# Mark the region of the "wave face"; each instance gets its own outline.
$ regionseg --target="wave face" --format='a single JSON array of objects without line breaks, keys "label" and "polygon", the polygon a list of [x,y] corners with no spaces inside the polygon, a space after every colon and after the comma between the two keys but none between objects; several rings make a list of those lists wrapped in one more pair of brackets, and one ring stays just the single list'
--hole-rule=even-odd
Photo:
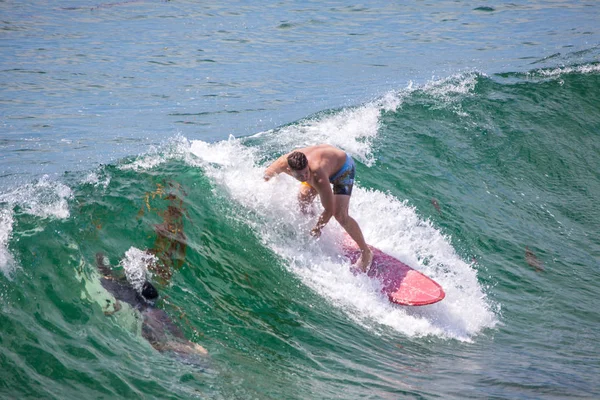
[{"label": "wave face", "polygon": [[[595,201],[600,197],[598,130],[600,126],[600,69],[597,63],[492,76],[472,71],[405,87],[359,106],[326,110],[284,126],[242,138],[209,142],[177,136],[151,151],[91,170],[41,178],[0,194],[0,267],[2,392],[11,395],[71,397],[81,396],[181,398],[305,398],[425,396],[460,397],[467,392],[479,397],[590,396],[597,393],[598,329],[594,299],[597,295],[600,213]],[[294,148],[326,142],[346,150],[357,162],[357,180],[349,211],[361,225],[367,241],[438,281],[447,293],[443,302],[424,307],[391,306],[375,281],[353,275],[337,244],[343,229],[332,219],[317,242],[307,235],[315,220],[298,212],[295,194],[299,184],[285,175],[264,183],[261,173],[271,161]],[[123,276],[139,291],[145,278],[150,278],[161,295],[156,306],[167,313],[188,340],[208,348],[210,358],[156,351],[145,337],[140,313],[125,305],[115,313],[111,296],[101,285],[97,254],[103,254],[102,263]]]}]

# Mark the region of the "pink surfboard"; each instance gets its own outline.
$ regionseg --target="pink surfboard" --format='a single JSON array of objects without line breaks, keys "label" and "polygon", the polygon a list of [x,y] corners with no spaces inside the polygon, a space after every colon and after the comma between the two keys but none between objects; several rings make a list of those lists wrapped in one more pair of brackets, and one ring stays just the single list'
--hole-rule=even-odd
[{"label": "pink surfboard", "polygon": [[[445,298],[445,293],[439,284],[426,276],[391,256],[374,247],[370,246],[374,256],[372,265],[367,274],[369,277],[379,280],[382,284],[382,290],[388,297],[391,302],[401,305],[419,306],[432,304],[440,301]],[[344,254],[354,263],[359,259],[360,252],[354,241],[347,236],[342,246]]]}]

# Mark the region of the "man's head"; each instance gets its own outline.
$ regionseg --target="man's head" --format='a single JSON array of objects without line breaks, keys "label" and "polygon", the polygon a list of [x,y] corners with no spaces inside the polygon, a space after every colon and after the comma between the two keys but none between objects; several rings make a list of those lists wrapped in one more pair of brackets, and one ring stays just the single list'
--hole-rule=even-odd
[{"label": "man's head", "polygon": [[287,160],[292,175],[301,182],[305,182],[310,177],[310,172],[308,166],[308,161],[304,153],[297,151],[295,151],[288,155]]},{"label": "man's head", "polygon": [[295,151],[290,154],[287,156],[288,165],[290,169],[298,171],[302,170],[306,168],[308,164],[308,161],[304,153],[297,151]]},{"label": "man's head", "polygon": [[150,300],[154,300],[158,297],[158,293],[156,289],[150,282],[146,281],[143,286],[142,289],[142,295],[145,299]]}]

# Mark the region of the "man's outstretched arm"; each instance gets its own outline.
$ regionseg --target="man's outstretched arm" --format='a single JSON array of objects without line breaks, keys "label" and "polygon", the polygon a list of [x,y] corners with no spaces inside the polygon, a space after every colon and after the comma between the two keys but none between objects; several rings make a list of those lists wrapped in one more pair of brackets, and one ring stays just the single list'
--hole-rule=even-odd
[{"label": "man's outstretched arm", "polygon": [[113,275],[112,269],[107,266],[104,262],[105,262],[104,254],[100,252],[99,251],[96,255],[96,264],[97,268],[100,272],[100,273],[106,277],[112,277]]},{"label": "man's outstretched arm", "polygon": [[283,172],[287,173],[288,167],[287,158],[289,154],[284,154],[286,155],[281,156],[265,169],[264,176],[264,180],[267,181],[273,177]]}]

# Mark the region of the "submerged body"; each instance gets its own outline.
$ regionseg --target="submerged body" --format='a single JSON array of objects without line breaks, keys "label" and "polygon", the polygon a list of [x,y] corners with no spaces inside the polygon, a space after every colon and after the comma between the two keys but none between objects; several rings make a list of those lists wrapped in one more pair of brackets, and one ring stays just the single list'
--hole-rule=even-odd
[{"label": "submerged body", "polygon": [[155,307],[154,300],[158,298],[158,291],[148,282],[144,283],[141,294],[124,278],[120,279],[114,276],[113,271],[104,264],[104,257],[102,253],[97,253],[96,258],[97,268],[102,274],[101,285],[116,298],[115,311],[120,309],[119,301],[123,301],[139,312],[143,318],[142,325],[142,335],[157,351],[172,351],[185,354],[193,353],[206,355],[207,351],[201,346],[186,339],[181,329],[175,324],[164,310]]}]

